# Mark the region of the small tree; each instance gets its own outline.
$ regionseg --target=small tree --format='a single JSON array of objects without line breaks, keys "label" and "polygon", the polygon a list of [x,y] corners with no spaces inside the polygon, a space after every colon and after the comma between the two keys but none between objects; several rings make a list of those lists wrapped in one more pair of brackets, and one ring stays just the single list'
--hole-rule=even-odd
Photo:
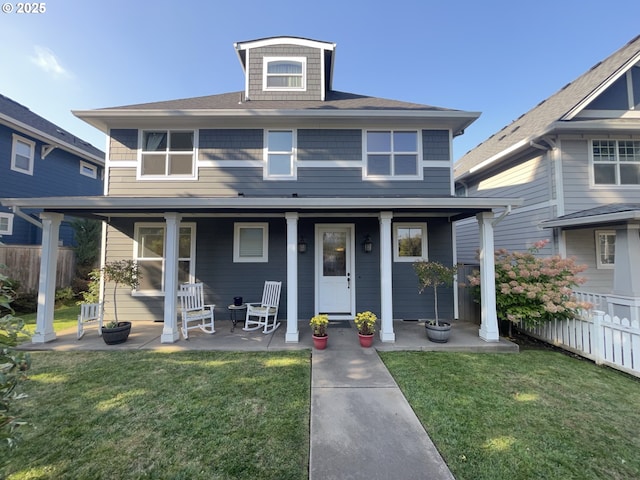
[{"label": "small tree", "polygon": [[133,289],[137,288],[141,277],[138,266],[133,260],[121,260],[108,263],[102,268],[102,272],[107,281],[111,281],[115,283],[113,292],[114,314],[115,320],[111,322],[110,321],[106,328],[113,328],[118,326],[117,303],[117,290],[120,283]]},{"label": "small tree", "polygon": [[[495,252],[496,311],[498,319],[516,324],[523,322],[525,326],[532,327],[556,319],[573,319],[579,314],[579,310],[591,308],[591,304],[577,301],[573,293],[573,288],[585,282],[586,278],[577,275],[586,269],[586,265],[576,265],[572,258],[565,259],[558,256],[544,257],[537,257],[536,253],[547,244],[548,240],[536,242],[527,252],[512,252],[502,249]],[[474,289],[474,295],[479,301],[480,272],[475,272],[467,278]]]},{"label": "small tree", "polygon": [[457,265],[448,267],[439,262],[421,260],[414,263],[413,267],[418,279],[419,289],[419,294],[423,293],[426,288],[433,287],[434,297],[435,325],[439,326],[438,303],[438,296],[437,291],[439,286],[443,286],[452,287],[457,272]]},{"label": "small tree", "polygon": [[[30,368],[31,363],[30,356],[26,353],[16,351],[14,347],[19,343],[19,334],[23,332],[24,323],[21,319],[13,316],[13,310],[10,305],[14,295],[9,279],[4,275],[0,273],[0,305],[10,312],[0,317],[0,439],[5,446],[11,447],[15,446],[18,436],[17,429],[27,423],[16,417],[15,401],[25,397],[17,391],[19,382],[24,379],[26,370]],[[6,457],[0,454],[0,458]]]}]

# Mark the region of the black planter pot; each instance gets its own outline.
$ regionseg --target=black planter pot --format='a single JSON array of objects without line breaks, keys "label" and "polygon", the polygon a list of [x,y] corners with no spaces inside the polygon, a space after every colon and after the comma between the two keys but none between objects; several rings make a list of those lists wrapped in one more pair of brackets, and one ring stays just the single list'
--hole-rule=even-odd
[{"label": "black planter pot", "polygon": [[427,337],[430,341],[437,343],[445,343],[449,340],[451,328],[451,323],[443,321],[439,321],[439,325],[432,325],[427,322],[425,325]]},{"label": "black planter pot", "polygon": [[127,340],[130,333],[131,327],[131,322],[119,322],[117,327],[111,328],[102,327],[102,337],[104,341],[107,345],[113,345],[123,343]]}]

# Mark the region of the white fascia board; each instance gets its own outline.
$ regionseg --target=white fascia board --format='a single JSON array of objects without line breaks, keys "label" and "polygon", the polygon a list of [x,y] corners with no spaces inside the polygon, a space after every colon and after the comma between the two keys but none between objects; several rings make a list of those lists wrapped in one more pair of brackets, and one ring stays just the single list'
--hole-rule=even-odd
[{"label": "white fascia board", "polygon": [[560,120],[571,120],[579,113],[590,103],[624,74],[640,60],[640,52],[639,52],[626,62],[615,72],[590,93],[581,101],[564,115]]},{"label": "white fascia board", "polygon": [[336,44],[334,43],[302,38],[284,36],[282,37],[273,37],[249,41],[233,43],[236,50],[244,50],[252,48],[257,48],[267,46],[283,44],[292,44],[302,46],[327,50],[335,50]]},{"label": "white fascia board", "polygon": [[186,208],[193,209],[221,208],[240,209],[291,209],[295,210],[322,209],[331,210],[366,209],[385,210],[397,208],[408,209],[489,209],[522,206],[522,199],[506,198],[439,197],[429,198],[397,197],[388,198],[382,197],[312,197],[306,198],[292,197],[116,197],[98,196],[100,197],[51,197],[29,198],[8,198],[0,199],[2,206],[14,206],[30,208],[65,209],[69,208],[87,210],[99,208],[107,208],[117,210],[124,210],[149,208],[170,210]]},{"label": "white fascia board", "polygon": [[538,224],[543,228],[566,227],[572,227],[602,224],[626,221],[640,221],[640,211],[637,210],[633,211],[621,212],[615,213],[589,216],[585,217],[566,219],[561,219],[545,221]]},{"label": "white fascia board", "polygon": [[[63,141],[48,134],[16,120],[4,114],[0,113],[0,123],[5,125],[15,130],[38,139],[51,145],[63,149],[101,166],[104,166],[105,162],[103,158],[93,155],[81,149],[76,146]],[[74,137],[80,140],[79,137]]]}]

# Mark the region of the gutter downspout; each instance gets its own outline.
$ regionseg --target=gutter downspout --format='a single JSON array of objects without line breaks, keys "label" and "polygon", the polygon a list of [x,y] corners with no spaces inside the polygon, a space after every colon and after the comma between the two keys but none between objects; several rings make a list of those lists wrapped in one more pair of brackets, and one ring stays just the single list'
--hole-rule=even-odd
[{"label": "gutter downspout", "polygon": [[11,209],[12,210],[14,214],[41,229],[43,229],[43,223],[26,214],[24,212],[20,210],[20,207],[16,206],[12,206]]},{"label": "gutter downspout", "polygon": [[494,227],[500,223],[505,217],[511,213],[512,208],[510,204],[509,204],[503,212],[496,218],[491,221],[492,226]]}]

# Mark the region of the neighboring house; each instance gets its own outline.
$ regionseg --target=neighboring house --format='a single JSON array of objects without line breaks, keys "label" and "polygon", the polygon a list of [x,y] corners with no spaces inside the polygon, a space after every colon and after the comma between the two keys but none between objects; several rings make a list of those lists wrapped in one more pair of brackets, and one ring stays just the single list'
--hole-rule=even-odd
[{"label": "neighboring house", "polygon": [[[433,297],[419,294],[411,262],[420,257],[451,264],[455,262],[453,220],[478,216],[482,229],[481,242],[492,245],[491,210],[513,204],[511,199],[456,198],[453,194],[452,142],[479,114],[335,91],[332,87],[336,44],[295,37],[277,37],[237,43],[235,48],[246,77],[244,90],[225,94],[104,109],[73,112],[109,136],[105,196],[67,199],[0,200],[5,205],[46,205],[47,259],[43,259],[41,275],[45,302],[39,310],[34,343],[55,339],[52,327],[51,266],[58,224],[64,213],[104,219],[104,260],[135,259],[144,275],[138,289],[117,302],[130,318],[164,320],[161,342],[168,343],[177,341],[176,294],[180,282],[203,281],[208,303],[215,303],[218,318],[228,318],[227,306],[239,295],[246,301],[259,301],[265,280],[283,281],[279,318],[286,319],[286,342],[298,342],[298,320],[306,322],[316,313],[328,313],[333,319],[352,319],[357,311],[373,310],[381,320],[379,327],[381,341],[394,342],[393,320],[426,318],[433,310]],[[480,336],[488,341],[498,341],[495,301],[489,286]],[[493,271],[493,257],[487,254],[484,271]],[[453,306],[446,308],[443,296],[443,315],[454,316]],[[453,289],[446,293],[452,306]]]},{"label": "neighboring house", "polygon": [[[524,206],[514,209],[495,229],[495,247],[519,250],[527,249],[538,240],[549,239],[550,243],[541,253],[572,257],[589,268],[583,274],[589,281],[581,288],[586,292],[606,295],[607,301],[596,306],[621,316],[637,317],[640,300],[640,36],[622,48],[475,148],[463,156],[455,165],[456,192],[460,195],[491,197],[513,196],[524,198]],[[458,256],[460,261],[473,262],[478,228],[466,219],[457,224]]]},{"label": "neighboring house", "polygon": [[[0,197],[84,196],[103,194],[104,153],[7,97],[0,94]],[[25,209],[0,207],[0,244],[17,245],[40,245],[42,232],[38,215],[40,209]],[[60,240],[64,246],[73,245],[73,231],[65,222],[61,229]]]}]

